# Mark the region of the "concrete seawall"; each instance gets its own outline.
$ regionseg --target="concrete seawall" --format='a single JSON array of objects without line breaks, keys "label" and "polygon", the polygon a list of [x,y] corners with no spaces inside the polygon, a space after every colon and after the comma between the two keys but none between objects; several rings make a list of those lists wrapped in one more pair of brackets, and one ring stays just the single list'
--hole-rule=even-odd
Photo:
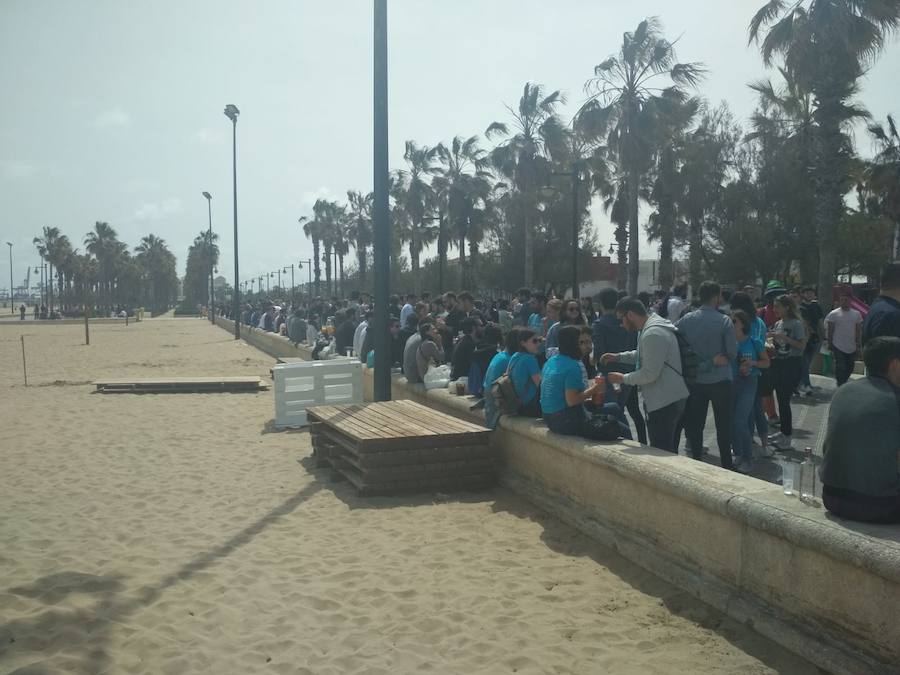
[{"label": "concrete seawall", "polygon": [[[896,619],[900,605],[900,527],[853,524],[831,518],[822,508],[813,508],[783,494],[779,486],[631,442],[595,443],[551,433],[541,421],[504,417],[492,438],[502,455],[501,480],[505,485],[635,562],[832,673],[900,673],[900,623]],[[469,410],[472,398],[452,396],[445,389],[426,392],[421,385],[409,385],[401,375],[392,380],[393,398],[413,398],[438,410],[480,423],[484,414]],[[282,337],[257,331],[242,333],[249,343],[274,356],[304,356]],[[367,370],[364,382],[366,398],[371,400],[373,374]],[[234,330],[230,322],[221,321],[223,328]]]}]

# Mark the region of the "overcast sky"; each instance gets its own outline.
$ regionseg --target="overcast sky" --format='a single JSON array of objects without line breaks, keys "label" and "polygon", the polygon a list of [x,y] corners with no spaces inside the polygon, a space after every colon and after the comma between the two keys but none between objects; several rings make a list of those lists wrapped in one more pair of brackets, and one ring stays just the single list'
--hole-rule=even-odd
[{"label": "overcast sky", "polygon": [[[238,188],[242,279],[311,256],[311,247],[296,223],[318,197],[344,198],[347,189],[372,189],[372,0],[80,0],[0,0],[0,196],[2,241],[12,241],[16,284],[39,259],[31,241],[44,225],[56,225],[78,245],[96,220],[108,221],[131,247],[151,231],[167,240],[183,268],[187,246],[208,221],[203,189],[213,194],[213,227],[221,234],[222,274],[232,278],[231,162],[230,123],[221,111],[228,102],[238,105]],[[594,66],[616,50],[622,35],[646,16],[659,15],[671,40],[680,36],[678,59],[704,62],[710,72],[700,91],[714,103],[727,99],[740,120],[749,116],[755,99],[745,83],[766,75],[756,49],[747,45],[747,25],[760,0],[389,0],[390,116],[391,167],[400,167],[405,139],[431,145],[458,135],[481,134],[491,121],[504,119],[504,103],[515,104],[526,80],[561,89],[568,95],[567,116],[583,99],[583,86]],[[896,76],[900,69],[900,47],[894,40],[864,83],[861,100],[877,118],[900,111]],[[594,222],[605,248],[613,238],[609,224],[599,216]],[[9,275],[7,256],[0,256],[0,287]]]}]

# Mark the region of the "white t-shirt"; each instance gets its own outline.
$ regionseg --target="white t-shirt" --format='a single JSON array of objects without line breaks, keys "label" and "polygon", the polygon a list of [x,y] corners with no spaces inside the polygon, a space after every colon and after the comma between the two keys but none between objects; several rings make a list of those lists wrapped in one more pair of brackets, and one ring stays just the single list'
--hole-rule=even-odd
[{"label": "white t-shirt", "polygon": [[674,323],[675,322],[682,317],[687,306],[687,302],[677,296],[672,296],[668,299],[667,308],[668,320]]},{"label": "white t-shirt", "polygon": [[832,340],[834,347],[844,353],[851,354],[857,352],[856,333],[857,326],[864,321],[860,312],[854,309],[844,310],[840,308],[836,308],[829,313],[825,319],[826,331],[829,324],[833,324]]},{"label": "white t-shirt", "polygon": [[411,304],[407,303],[401,308],[400,317],[400,323],[401,327],[405,327],[407,318],[414,312],[414,308]]}]

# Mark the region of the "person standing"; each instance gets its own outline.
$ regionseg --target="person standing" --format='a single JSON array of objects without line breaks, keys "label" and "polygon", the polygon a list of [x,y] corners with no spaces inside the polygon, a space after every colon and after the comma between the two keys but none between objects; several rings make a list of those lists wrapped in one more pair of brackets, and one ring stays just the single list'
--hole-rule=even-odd
[{"label": "person standing", "polygon": [[816,298],[816,291],[811,285],[802,289],[802,302],[799,309],[801,316],[807,324],[808,334],[808,340],[803,355],[801,365],[801,377],[800,392],[806,395],[811,395],[813,391],[810,379],[810,368],[812,360],[818,352],[821,345],[821,341],[825,334],[823,327],[824,314]]},{"label": "person standing", "polygon": [[24,321],[25,317],[26,309],[26,307],[24,303],[20,305],[19,310],[20,316],[20,320]]},{"label": "person standing", "polygon": [[408,316],[414,312],[414,308],[416,301],[416,297],[413,293],[406,296],[406,302],[400,310],[400,314],[399,314],[401,326],[405,325]]},{"label": "person standing", "polygon": [[700,360],[696,381],[688,385],[690,394],[684,420],[685,433],[694,459],[702,459],[703,433],[710,402],[713,408],[721,466],[730,470],[733,466],[731,451],[733,362],[737,359],[737,345],[733,323],[729,317],[718,311],[721,300],[721,287],[717,282],[705,281],[699,287],[700,308],[690,312],[674,324],[685,337]]},{"label": "person standing", "polygon": [[732,315],[739,357],[732,363],[734,383],[733,389],[732,440],[736,462],[736,470],[742,473],[750,473],[752,469],[752,435],[754,408],[757,397],[757,381],[761,368],[767,368],[769,363],[764,336],[752,337],[754,322],[760,320],[740,309],[734,309]]},{"label": "person standing", "polygon": [[861,313],[850,306],[850,296],[846,293],[841,293],[839,300],[839,306],[830,312],[825,319],[827,342],[834,361],[835,379],[839,387],[847,382],[854,370],[857,353],[859,352],[863,319]]},{"label": "person standing", "polygon": [[880,336],[900,337],[900,262],[893,262],[885,265],[882,271],[880,294],[871,306],[863,324],[862,333],[862,345],[865,346],[870,340]]},{"label": "person standing", "polygon": [[646,445],[648,440],[645,421],[641,413],[637,388],[633,386],[622,386],[619,392],[615,391],[608,379],[609,372],[629,373],[634,370],[633,366],[624,364],[615,364],[603,365],[599,363],[601,354],[634,351],[637,347],[637,334],[626,330],[617,319],[615,309],[619,298],[614,288],[605,288],[599,294],[599,302],[601,314],[592,324],[592,339],[595,359],[600,367],[600,371],[607,377],[605,401],[617,401],[621,410],[620,421],[624,421],[624,410],[627,410],[633,421],[639,443]]},{"label": "person standing", "polygon": [[676,429],[684,411],[689,392],[682,376],[682,365],[675,327],[670,321],[656,314],[648,315],[646,307],[637,298],[625,297],[617,303],[615,313],[625,329],[639,334],[636,349],[624,352],[602,354],[599,361],[603,364],[620,363],[633,365],[635,370],[629,373],[609,372],[607,377],[611,383],[639,387],[643,396],[647,422],[647,429],[650,445],[665,451],[677,453],[676,440]]},{"label": "person standing", "polygon": [[806,332],[804,323],[798,314],[796,306],[789,295],[784,294],[778,297],[773,304],[774,312],[778,318],[773,329],[768,335],[774,347],[771,369],[772,382],[777,400],[781,431],[768,439],[777,449],[787,450],[792,448],[792,421],[791,398],[800,378],[802,354],[806,344]]}]

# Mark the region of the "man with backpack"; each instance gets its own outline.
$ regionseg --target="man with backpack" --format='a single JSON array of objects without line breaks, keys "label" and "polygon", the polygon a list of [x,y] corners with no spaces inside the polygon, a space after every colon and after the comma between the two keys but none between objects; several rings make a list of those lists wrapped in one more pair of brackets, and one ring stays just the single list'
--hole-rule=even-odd
[{"label": "man with backpack", "polygon": [[684,426],[692,455],[696,459],[701,459],[703,446],[702,440],[709,404],[713,406],[721,466],[730,470],[733,466],[731,451],[733,361],[737,359],[737,345],[734,326],[730,318],[718,311],[721,298],[721,286],[713,281],[704,281],[699,287],[700,308],[685,315],[675,324],[699,359],[699,364],[696,381],[687,383],[690,393],[684,420]]},{"label": "man with backpack", "polygon": [[615,385],[639,386],[643,397],[646,415],[648,437],[651,446],[670,452],[678,452],[675,440],[677,426],[683,414],[689,392],[683,377],[681,350],[674,325],[668,320],[655,314],[649,315],[643,303],[636,298],[626,297],[618,302],[615,309],[617,317],[625,329],[639,334],[636,350],[618,353],[605,353],[599,358],[604,365],[612,362],[632,364],[635,370],[629,373],[609,372],[606,379]]}]

